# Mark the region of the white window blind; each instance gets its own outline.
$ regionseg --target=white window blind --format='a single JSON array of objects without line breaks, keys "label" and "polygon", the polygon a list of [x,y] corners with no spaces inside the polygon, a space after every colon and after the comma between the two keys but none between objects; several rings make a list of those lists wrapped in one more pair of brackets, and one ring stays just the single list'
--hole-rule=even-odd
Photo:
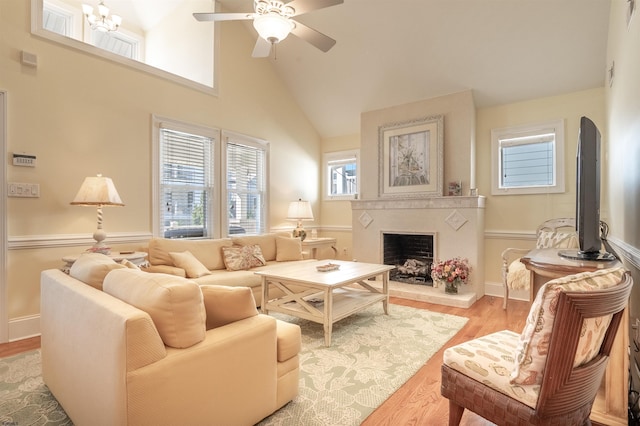
[{"label": "white window blind", "polygon": [[162,233],[164,237],[171,238],[211,237],[210,225],[213,221],[211,203],[213,192],[213,139],[209,137],[160,127],[160,204]]},{"label": "white window blind", "polygon": [[255,143],[250,139],[238,135],[225,138],[226,144],[227,196],[228,234],[260,234],[266,232],[265,205],[266,178],[267,150],[265,144]]},{"label": "white window blind", "polygon": [[564,120],[557,120],[549,122],[492,130],[492,195],[555,193],[564,192]]},{"label": "white window blind", "polygon": [[505,188],[516,187],[549,186],[554,184],[554,166],[555,160],[554,155],[555,133],[548,133],[538,135],[524,136],[500,140],[501,154],[501,187]]}]

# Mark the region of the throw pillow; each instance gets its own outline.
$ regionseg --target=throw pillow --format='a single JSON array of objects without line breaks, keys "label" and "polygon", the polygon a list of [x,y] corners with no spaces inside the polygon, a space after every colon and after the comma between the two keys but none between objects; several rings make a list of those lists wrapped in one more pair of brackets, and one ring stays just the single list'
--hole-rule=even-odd
[{"label": "throw pillow", "polygon": [[270,261],[275,260],[276,254],[276,249],[275,234],[271,233],[266,234],[256,235],[231,236],[231,240],[234,246],[244,246],[259,245],[263,256],[266,261]]},{"label": "throw pillow", "polygon": [[288,261],[301,260],[303,259],[302,250],[302,243],[300,238],[294,238],[278,236],[276,238],[276,247],[277,251],[276,256],[276,261]]},{"label": "throw pillow", "polygon": [[247,287],[234,287],[214,285],[202,285],[201,289],[203,296],[206,313],[206,330],[218,327],[253,316],[258,315],[254,298],[251,289]]},{"label": "throw pillow", "polygon": [[266,264],[266,263],[259,245],[255,244],[255,245],[224,247],[222,247],[225,266],[230,271],[247,270],[253,267],[262,266]]},{"label": "throw pillow", "polygon": [[[551,334],[554,324],[559,294],[568,291],[594,291],[609,288],[619,284],[625,272],[623,267],[604,269],[593,272],[586,272],[559,278],[548,282],[540,289],[532,305],[514,355],[514,369],[510,376],[510,383],[515,384],[532,385],[541,383]],[[603,338],[603,330],[608,324],[611,318],[602,317],[585,319],[583,326],[585,333],[580,339],[574,365],[580,365],[589,361],[594,354],[588,349],[594,343],[587,340]]]},{"label": "throw pillow", "polygon": [[202,293],[198,284],[193,281],[171,275],[150,273],[125,268],[120,270],[113,271],[106,276],[104,282],[104,292],[109,294],[147,313],[153,321],[165,345],[176,348],[186,348],[205,340],[205,332],[206,316]]},{"label": "throw pillow", "polygon": [[105,277],[110,271],[115,269],[126,268],[126,266],[117,263],[108,256],[100,253],[84,253],[74,262],[70,269],[69,275],[74,278],[100,290],[103,290],[103,282]]},{"label": "throw pillow", "polygon": [[197,278],[211,273],[190,251],[185,251],[183,252],[170,252],[169,254],[172,260],[177,267],[184,269],[188,278]]}]

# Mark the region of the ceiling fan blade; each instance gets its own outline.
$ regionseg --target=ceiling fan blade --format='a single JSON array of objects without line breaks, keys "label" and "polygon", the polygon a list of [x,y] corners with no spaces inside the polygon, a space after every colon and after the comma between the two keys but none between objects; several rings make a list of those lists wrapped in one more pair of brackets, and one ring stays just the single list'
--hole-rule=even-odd
[{"label": "ceiling fan blade", "polygon": [[218,21],[241,20],[245,20],[254,18],[252,13],[193,13],[194,18],[199,21]]},{"label": "ceiling fan blade", "polygon": [[297,21],[294,20],[295,26],[291,33],[300,38],[306,41],[324,52],[326,52],[332,48],[337,41]]},{"label": "ceiling fan blade", "polygon": [[257,58],[261,58],[268,57],[270,53],[271,49],[271,43],[261,37],[258,37],[251,57]]},{"label": "ceiling fan blade", "polygon": [[345,1],[343,0],[293,0],[285,5],[295,9],[293,16],[296,16],[304,14],[314,10],[320,9],[336,5],[341,4]]}]

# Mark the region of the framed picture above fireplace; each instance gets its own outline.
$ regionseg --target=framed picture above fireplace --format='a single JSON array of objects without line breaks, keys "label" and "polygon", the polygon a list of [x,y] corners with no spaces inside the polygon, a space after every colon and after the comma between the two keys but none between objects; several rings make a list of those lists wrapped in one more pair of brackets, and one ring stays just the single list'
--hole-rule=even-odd
[{"label": "framed picture above fireplace", "polygon": [[443,196],[443,115],[437,115],[403,122],[386,124],[379,127],[379,198],[413,198]]}]

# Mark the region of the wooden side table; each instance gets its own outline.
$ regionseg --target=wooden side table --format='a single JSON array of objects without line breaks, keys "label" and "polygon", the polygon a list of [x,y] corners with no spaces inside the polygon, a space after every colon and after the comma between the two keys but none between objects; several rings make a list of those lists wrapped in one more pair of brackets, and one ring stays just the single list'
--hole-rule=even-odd
[{"label": "wooden side table", "polygon": [[311,249],[311,257],[315,260],[317,257],[317,248],[329,248],[333,249],[335,259],[338,255],[338,251],[336,247],[337,239],[333,238],[326,237],[324,238],[318,238],[312,239],[308,238],[302,241],[302,249]]},{"label": "wooden side table", "polygon": [[[144,252],[113,252],[108,256],[118,263],[119,263],[126,259],[138,266],[142,266],[145,264],[148,253]],[[74,254],[72,255],[67,255],[61,258],[66,263],[61,269],[64,273],[69,273],[70,269],[73,264],[82,254]]]},{"label": "wooden side table", "polygon": [[[627,425],[627,406],[628,398],[627,391],[629,360],[628,356],[629,336],[628,332],[629,322],[629,316],[628,309],[625,309],[611,352],[609,362],[600,388],[592,409],[591,420],[605,425]],[[573,274],[592,271],[620,266],[620,262],[616,260],[607,262],[601,261],[587,261],[567,259],[558,255],[558,249],[535,249],[520,259],[532,273],[531,288],[533,298],[541,286],[550,280]]]}]

